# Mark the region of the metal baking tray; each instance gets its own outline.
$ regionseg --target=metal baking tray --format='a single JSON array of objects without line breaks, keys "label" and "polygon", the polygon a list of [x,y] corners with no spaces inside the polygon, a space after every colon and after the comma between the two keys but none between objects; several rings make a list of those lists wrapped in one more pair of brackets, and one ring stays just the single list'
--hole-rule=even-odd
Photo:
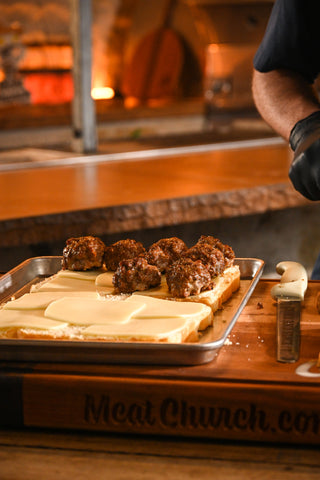
[{"label": "metal baking tray", "polygon": [[[224,304],[224,308],[215,313],[214,326],[208,328],[197,343],[169,344],[138,342],[107,342],[48,340],[6,339],[0,340],[0,360],[15,362],[16,361],[39,362],[70,363],[132,364],[167,365],[193,365],[206,363],[214,359],[221,347],[225,342],[260,278],[264,267],[264,260],[252,258],[236,258],[235,263],[240,267],[240,289]],[[55,256],[30,258],[7,273],[0,278],[0,304],[6,302],[14,295],[16,298],[29,291],[30,286],[61,270],[61,257]]]}]

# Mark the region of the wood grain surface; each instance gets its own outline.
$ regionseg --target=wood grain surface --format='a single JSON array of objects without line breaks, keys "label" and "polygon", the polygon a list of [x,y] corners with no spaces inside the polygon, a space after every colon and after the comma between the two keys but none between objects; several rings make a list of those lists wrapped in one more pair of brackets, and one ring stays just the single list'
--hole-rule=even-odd
[{"label": "wood grain surface", "polygon": [[240,147],[203,152],[175,153],[161,157],[161,148],[148,158],[122,159],[107,161],[103,155],[84,158],[82,164],[57,164],[52,161],[50,166],[45,167],[35,163],[29,168],[0,172],[0,247],[14,247],[64,242],[67,237],[86,235],[100,236],[147,230],[199,222],[233,218],[304,206],[317,207],[296,192],[290,183],[287,174],[291,155],[286,145]]},{"label": "wood grain surface", "polygon": [[[0,480],[67,479],[73,478],[94,480],[104,478],[120,479],[129,478],[136,480],[171,478],[180,479],[191,479],[195,478],[225,480],[243,479],[284,480],[314,480],[320,478],[320,466],[319,445],[305,445],[301,432],[297,443],[279,442],[276,435],[270,442],[250,441],[245,433],[242,439],[230,439],[174,436],[129,432],[128,428],[122,434],[103,431],[84,431],[80,429],[10,428],[3,427],[0,432]],[[286,412],[291,413],[300,386],[308,394],[308,387],[314,388],[316,396],[313,410],[318,416],[319,377],[301,378],[295,373],[297,366],[317,358],[319,348],[320,322],[317,306],[317,296],[320,289],[320,282],[310,282],[302,312],[302,345],[300,361],[295,364],[278,364],[275,359],[275,305],[269,294],[273,281],[261,281],[249,301],[230,336],[230,342],[222,348],[216,360],[207,365],[182,368],[134,366],[38,364],[1,365],[0,378],[14,373],[24,375],[28,370],[31,377],[39,375],[48,379],[53,375],[57,378],[65,376],[71,380],[85,376],[87,383],[113,377],[123,384],[126,395],[130,399],[130,390],[126,384],[126,379],[136,380],[138,384],[148,377],[151,385],[153,377],[163,380],[163,385],[173,380],[172,386],[182,378],[192,383],[200,376],[207,388],[211,384],[229,383],[233,392],[233,402],[238,405],[246,391],[237,388],[236,376],[247,380],[241,384],[245,387],[259,383],[261,394],[268,398],[270,386],[278,386],[271,398],[274,409],[280,403],[283,392],[289,387],[291,398],[287,397]],[[72,380],[68,388],[66,381],[63,394],[66,401],[75,384]],[[300,422],[295,425],[296,430],[303,427],[303,403],[299,403]],[[288,430],[293,421],[287,416],[284,424]],[[320,371],[314,365],[309,371],[319,376]],[[265,380],[259,382],[262,374]],[[297,432],[290,432],[295,437]]]},{"label": "wood grain surface", "polygon": [[[21,218],[119,206],[150,203],[156,201],[233,191],[277,184],[286,184],[289,190],[295,192],[289,183],[287,172],[291,154],[285,146],[273,146],[275,147],[215,151],[211,152],[170,156],[162,158],[138,159],[130,161],[102,162],[95,162],[95,157],[85,165],[65,166],[24,170],[0,171],[0,221]],[[293,194],[293,200],[300,205],[305,203],[298,194]]]},{"label": "wood grain surface", "polygon": [[72,479],[85,480],[99,480],[104,479],[123,480],[129,478],[133,480],[153,480],[166,479],[189,480],[193,479],[212,480],[235,480],[239,479],[254,480],[318,480],[320,476],[320,463],[318,447],[278,445],[258,445],[242,442],[227,442],[197,439],[163,438],[140,436],[91,433],[54,432],[29,430],[1,430],[0,435],[1,480],[32,480],[36,479],[57,480],[68,480]]},{"label": "wood grain surface", "polygon": [[[300,358],[297,363],[285,364],[276,362],[276,305],[271,298],[270,290],[275,281],[263,279],[258,285],[230,335],[228,340],[214,360],[206,364],[192,366],[67,364],[59,363],[1,363],[0,377],[3,393],[0,400],[1,423],[5,425],[103,431],[110,432],[172,436],[259,441],[277,443],[320,444],[320,419],[319,396],[320,372],[316,364],[319,351],[320,322],[316,299],[320,288],[318,282],[310,282],[302,311],[301,332],[302,336]],[[309,376],[301,376],[297,367],[306,366]]]}]

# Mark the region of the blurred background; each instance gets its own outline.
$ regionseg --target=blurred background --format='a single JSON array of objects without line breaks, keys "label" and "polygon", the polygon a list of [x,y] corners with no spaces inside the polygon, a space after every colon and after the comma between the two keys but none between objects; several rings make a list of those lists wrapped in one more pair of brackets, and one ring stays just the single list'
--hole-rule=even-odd
[{"label": "blurred background", "polygon": [[[100,151],[119,151],[156,146],[158,137],[168,145],[204,142],[213,140],[268,136],[273,134],[259,117],[254,107],[251,92],[252,57],[262,37],[273,1],[211,0],[91,0],[92,20],[88,27],[92,44],[92,97],[94,101],[98,133],[98,147]],[[7,149],[32,146],[67,150],[71,148],[72,101],[74,97],[73,56],[74,40],[70,26],[77,7],[77,2],[58,0],[1,1],[0,38],[0,149]],[[16,69],[14,82],[21,81],[20,87],[7,85],[10,67]],[[46,139],[42,136],[45,127]],[[8,54],[11,62],[8,68]]]},{"label": "blurred background", "polygon": [[[71,235],[83,235],[89,232],[104,235],[107,243],[128,235],[149,244],[161,237],[179,235],[190,245],[202,234],[212,233],[234,247],[238,256],[263,258],[268,263],[264,272],[273,274],[276,262],[286,257],[302,262],[310,269],[318,252],[319,225],[319,205],[305,205],[301,196],[294,195],[287,179],[288,151],[282,141],[263,121],[255,108],[251,92],[252,59],[264,33],[273,2],[269,0],[66,0],[0,0],[0,183],[3,193],[0,228],[0,271],[6,271],[27,257],[61,253],[68,232],[72,228]],[[194,182],[177,182],[157,211],[158,223],[144,213],[152,199],[147,196],[141,204],[135,204],[131,190],[123,192],[121,180],[127,176],[125,157],[130,163],[136,154],[144,153],[146,161],[154,155],[162,155],[167,146],[167,155],[173,155],[180,146],[186,156],[203,152],[203,158],[214,156],[213,163],[221,161],[222,173],[211,178],[195,164]],[[218,204],[214,213],[204,206],[196,219],[188,219],[188,210],[197,201],[190,190],[193,184],[204,184],[203,193],[211,195]],[[115,168],[119,185],[114,184],[109,173],[102,186],[95,162],[97,155],[102,162],[120,160]],[[64,183],[65,168],[90,150],[90,155],[84,157],[83,171],[79,166],[72,182]],[[122,217],[121,204],[133,207],[135,222],[127,222],[118,231],[111,223]],[[52,196],[48,195],[45,184],[52,182],[51,168],[54,164],[61,169],[61,178]],[[179,209],[176,189],[189,203],[179,221],[174,220]],[[229,149],[241,148],[234,156],[232,175],[226,161]],[[144,191],[145,177],[143,173],[132,181],[136,189]],[[151,192],[161,198],[163,187],[158,178],[153,178],[156,192]],[[71,205],[66,205],[59,190],[70,190]],[[250,189],[243,188],[239,176],[257,192],[250,201]],[[258,141],[261,149],[254,153],[247,141]],[[239,157],[252,158],[243,169]],[[110,220],[100,219],[99,214],[105,213]],[[86,179],[84,185],[78,186],[83,174]],[[167,206],[172,205],[173,213],[168,215]],[[216,192],[225,189],[223,199]],[[239,195],[235,201],[233,196],[235,187]],[[97,191],[104,197],[98,202]],[[272,169],[274,155],[278,156]],[[116,198],[108,193],[116,191]]]}]

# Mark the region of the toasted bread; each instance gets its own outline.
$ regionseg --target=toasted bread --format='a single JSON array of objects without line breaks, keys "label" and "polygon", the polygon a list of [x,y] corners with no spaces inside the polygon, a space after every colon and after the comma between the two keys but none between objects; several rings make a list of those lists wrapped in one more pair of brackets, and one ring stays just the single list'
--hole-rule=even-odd
[{"label": "toasted bread", "polygon": [[101,298],[82,294],[65,296],[62,292],[60,299],[47,292],[27,293],[21,298],[9,302],[0,309],[0,338],[48,339],[100,341],[130,341],[180,343],[187,341],[197,341],[199,328],[202,323],[211,324],[213,315],[210,307],[202,304],[185,304],[144,296],[134,296]]},{"label": "toasted bread", "polygon": [[[178,343],[198,340],[198,332],[213,324],[214,313],[226,302],[240,286],[240,271],[238,266],[234,265],[228,267],[213,279],[213,288],[185,298],[175,298],[170,293],[163,273],[160,286],[131,294],[117,294],[113,285],[113,272],[106,271],[107,265],[105,257],[100,253],[104,243],[92,237],[78,239],[70,239],[69,245],[73,260],[78,251],[72,243],[79,240],[82,246],[82,251],[77,268],[81,265],[84,271],[66,271],[66,253],[64,249],[63,269],[42,282],[32,286],[30,292],[21,298],[7,303],[0,308],[0,338],[14,338],[107,341],[138,341]],[[200,237],[199,242],[204,253],[218,245],[229,264],[233,262],[234,254],[232,250],[213,237]],[[97,269],[90,269],[92,254],[98,244],[100,255]],[[172,246],[182,246],[176,237],[164,243],[169,248],[161,253],[170,254]],[[155,259],[162,259],[161,255],[156,251]],[[159,276],[163,270],[159,268]],[[119,291],[132,291],[123,289]]]},{"label": "toasted bread", "polygon": [[[160,286],[156,288],[150,289],[144,292],[134,292],[134,295],[148,295],[159,298],[178,301],[191,302],[197,302],[202,303],[210,307],[213,313],[220,309],[225,302],[231,297],[233,293],[239,289],[240,283],[240,270],[238,265],[233,265],[225,270],[221,275],[217,276],[214,280],[214,289],[206,290],[197,295],[192,295],[185,298],[180,298],[172,297],[168,289],[164,275]],[[200,329],[204,329],[208,326],[203,323]]]}]

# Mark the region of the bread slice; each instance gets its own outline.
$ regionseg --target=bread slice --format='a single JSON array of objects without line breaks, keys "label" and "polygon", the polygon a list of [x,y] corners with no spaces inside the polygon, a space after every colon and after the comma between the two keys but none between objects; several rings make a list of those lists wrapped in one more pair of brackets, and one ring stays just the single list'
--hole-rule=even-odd
[{"label": "bread slice", "polygon": [[[0,308],[0,338],[12,338],[93,341],[156,342],[177,343],[197,341],[200,332],[213,324],[214,315],[240,286],[240,269],[235,265],[228,268],[214,280],[214,288],[186,298],[175,298],[170,295],[164,276],[159,287],[130,295],[115,295],[112,286],[112,272],[71,272],[61,271],[31,288],[31,292],[16,300],[9,302]],[[111,301],[116,309],[127,302],[144,304],[144,310],[148,313],[147,317],[136,312],[128,319],[114,323],[115,315],[113,307],[106,311],[104,319],[98,321],[99,316],[96,311]],[[65,316],[66,307],[74,310],[73,315]],[[52,313],[58,302],[61,302],[57,313]],[[179,315],[178,301],[182,307]],[[199,304],[197,308],[189,303]],[[87,316],[88,320],[79,321]]]},{"label": "bread slice", "polygon": [[21,298],[7,303],[0,310],[0,338],[45,339],[103,341],[127,341],[179,343],[197,341],[199,328],[202,322],[211,323],[213,314],[209,306],[201,304],[185,304],[143,296],[119,298],[111,297],[106,298],[87,296],[83,296],[83,291],[76,295],[66,296],[62,293],[61,298],[52,300],[46,292],[24,294]]},{"label": "bread slice", "polygon": [[214,280],[214,288],[210,290],[201,292],[200,294],[191,296],[186,299],[188,301],[200,302],[205,304],[211,307],[213,313],[220,309],[223,305],[232,295],[235,292],[239,289],[240,285],[240,270],[238,265],[233,265],[225,270],[221,275],[217,276]]},{"label": "bread slice", "polygon": [[[170,293],[164,276],[162,277],[162,281],[160,286],[149,290],[145,292],[134,292],[134,295],[149,295],[158,298],[176,300],[174,301],[193,302],[199,302],[209,306],[214,314],[219,308],[220,310],[223,305],[232,295],[235,292],[240,288],[240,270],[238,265],[234,265],[227,268],[223,273],[214,279],[214,285],[213,289],[204,291],[197,295],[192,295],[185,298],[179,298],[173,297]],[[204,324],[202,328],[206,328]]]}]

